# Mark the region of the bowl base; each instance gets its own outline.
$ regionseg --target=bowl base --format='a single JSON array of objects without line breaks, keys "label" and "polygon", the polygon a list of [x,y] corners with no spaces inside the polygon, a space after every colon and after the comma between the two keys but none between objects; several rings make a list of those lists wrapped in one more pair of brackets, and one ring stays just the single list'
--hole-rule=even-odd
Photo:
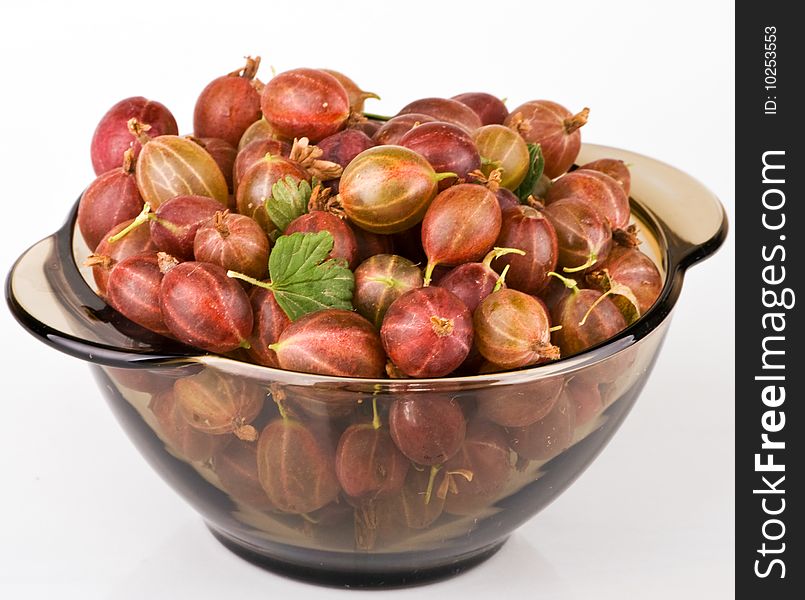
[{"label": "bowl base", "polygon": [[396,555],[390,555],[382,561],[383,565],[377,570],[362,570],[358,567],[349,570],[326,567],[326,559],[322,561],[317,560],[309,563],[292,562],[275,557],[246,541],[235,538],[207,524],[208,528],[214,537],[228,549],[240,557],[258,566],[283,576],[309,583],[327,586],[355,589],[380,588],[395,588],[422,585],[449,578],[460,574],[487,560],[501,548],[508,538],[477,550],[460,555],[451,559],[443,564],[419,568],[402,562],[394,566],[396,561],[388,559]]}]

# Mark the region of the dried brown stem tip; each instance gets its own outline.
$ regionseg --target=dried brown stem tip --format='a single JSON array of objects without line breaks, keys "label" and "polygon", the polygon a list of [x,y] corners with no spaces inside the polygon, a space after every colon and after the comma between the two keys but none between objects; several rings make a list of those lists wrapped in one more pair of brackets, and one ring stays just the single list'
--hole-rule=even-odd
[{"label": "dried brown stem tip", "polygon": [[526,200],[526,204],[532,208],[541,212],[545,210],[545,205],[543,200],[534,196],[535,195],[529,195]]},{"label": "dried brown stem tip", "polygon": [[109,269],[113,265],[115,261],[110,256],[106,255],[99,255],[93,253],[88,256],[83,265],[87,267],[100,267],[104,269]]},{"label": "dried brown stem tip", "polygon": [[589,108],[585,107],[582,111],[564,121],[565,130],[568,134],[572,133],[587,123],[590,110]]},{"label": "dried brown stem tip", "polygon": [[409,377],[404,373],[389,359],[386,364],[385,370],[388,377],[392,379],[408,379]]},{"label": "dried brown stem tip", "polygon": [[325,210],[333,214],[341,219],[346,219],[347,217],[346,213],[343,208],[339,196],[335,196],[330,198],[327,202],[325,206]]},{"label": "dried brown stem tip", "polygon": [[301,164],[313,178],[314,176],[321,181],[326,181],[339,178],[342,174],[343,168],[338,164],[330,161],[320,160],[324,152],[315,145],[311,145],[308,138],[303,137],[294,140],[289,158]]},{"label": "dried brown stem tip", "polygon": [[179,264],[179,260],[169,254],[165,252],[159,252],[157,255],[158,266],[160,271],[163,275],[165,274]]},{"label": "dried brown stem tip", "polygon": [[[369,120],[363,113],[357,112],[351,112],[347,120],[345,128],[348,129],[358,128],[360,126],[368,122]],[[370,97],[378,97],[374,95],[369,96]]]},{"label": "dried brown stem tip", "polygon": [[317,211],[323,211],[327,210],[328,201],[332,193],[332,189],[323,187],[319,182],[313,189],[308,204],[308,212]]},{"label": "dried brown stem tip", "polygon": [[123,156],[123,163],[122,167],[124,172],[130,173],[134,173],[136,161],[134,156],[134,152],[132,148],[125,149]]},{"label": "dried brown stem tip", "polygon": [[488,176],[484,174],[481,170],[476,169],[468,173],[468,177],[475,180],[484,185],[492,192],[494,193],[499,190],[502,177],[503,168],[496,168],[490,172]]},{"label": "dried brown stem tip", "polygon": [[258,434],[255,428],[251,425],[242,425],[237,427],[234,431],[234,435],[239,439],[243,441],[252,442],[256,441],[258,438]]},{"label": "dried brown stem tip", "polygon": [[636,225],[633,223],[622,229],[615,229],[612,233],[614,242],[622,246],[635,248],[639,246],[641,243],[638,237],[639,230]]},{"label": "dried brown stem tip", "polygon": [[527,133],[531,129],[531,125],[525,121],[522,112],[517,112],[512,118],[509,124],[509,128],[510,128],[516,132],[522,134]]},{"label": "dried brown stem tip", "polygon": [[561,357],[560,347],[550,344],[541,344],[535,349],[539,354],[543,358],[549,360],[557,360]]},{"label": "dried brown stem tip", "polygon": [[237,77],[241,77],[249,79],[254,79],[260,64],[261,59],[258,55],[254,58],[247,56],[245,66],[228,74],[228,76]]},{"label": "dried brown stem tip", "polygon": [[448,491],[453,494],[458,494],[459,490],[455,482],[455,476],[460,476],[471,482],[474,476],[473,472],[465,469],[458,469],[451,471],[447,471],[437,492],[437,497],[442,500],[446,499]]},{"label": "dried brown stem tip", "polygon": [[128,120],[127,125],[128,131],[143,145],[152,139],[146,133],[151,129],[151,125],[145,123],[141,123],[137,118],[132,118]]},{"label": "dried brown stem tip", "polygon": [[223,211],[217,211],[214,215],[213,219],[213,223],[215,228],[224,239],[230,235],[230,231],[226,222],[229,214],[229,210],[225,210]]},{"label": "dried brown stem tip", "polygon": [[448,319],[436,316],[432,316],[430,319],[434,333],[440,337],[449,336],[453,332],[454,326],[454,322],[452,319]]}]

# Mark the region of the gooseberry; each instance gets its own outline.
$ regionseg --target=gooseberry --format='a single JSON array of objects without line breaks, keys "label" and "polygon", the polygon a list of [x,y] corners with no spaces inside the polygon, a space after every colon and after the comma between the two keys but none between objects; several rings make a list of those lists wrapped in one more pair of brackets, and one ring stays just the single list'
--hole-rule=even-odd
[{"label": "gooseberry", "polygon": [[473,337],[472,315],[462,301],[446,289],[435,287],[424,287],[410,290],[395,300],[389,307],[383,320],[380,332],[384,349],[396,367],[410,377],[442,377],[456,369],[466,358],[471,348]]},{"label": "gooseberry", "polygon": [[495,269],[500,273],[508,266],[506,282],[509,287],[530,294],[537,294],[546,286],[549,280],[548,273],[556,269],[559,252],[557,235],[554,227],[542,212],[527,205],[518,205],[503,211],[500,232],[495,242],[496,247],[515,248],[522,252],[506,254],[495,261]]},{"label": "gooseberry", "polygon": [[248,345],[247,340],[252,331],[253,317],[249,298],[240,283],[229,277],[224,269],[214,264],[190,261],[180,264],[169,270],[163,279],[159,294],[159,304],[165,323],[172,334],[181,342],[210,352],[225,353]]},{"label": "gooseberry", "polygon": [[500,207],[494,194],[484,186],[473,184],[458,184],[439,193],[428,208],[422,223],[422,243],[428,262],[425,273],[425,285],[429,285],[433,268],[439,263],[447,266],[480,260],[489,252],[499,235],[502,221]]},{"label": "gooseberry", "polygon": [[261,105],[264,118],[278,133],[289,138],[307,137],[314,143],[343,129],[350,114],[349,96],[339,81],[331,74],[315,69],[300,68],[287,71],[274,76],[264,87],[261,98]]},{"label": "gooseberry", "polygon": [[423,287],[423,278],[420,269],[407,259],[401,256],[386,254],[379,254],[366,259],[355,271],[355,284],[353,300],[353,304],[358,312],[380,329],[384,317],[390,305],[403,294],[412,289]]},{"label": "gooseberry", "polygon": [[424,158],[412,150],[397,146],[378,146],[362,152],[344,169],[339,186],[339,196],[342,207],[352,223],[371,232],[387,234],[404,231],[420,222],[436,194],[439,180],[454,176],[449,173],[437,174]]},{"label": "gooseberry", "polygon": [[203,89],[196,102],[194,113],[194,135],[201,138],[219,138],[236,147],[247,128],[261,118],[260,94],[256,88],[254,78],[260,65],[260,57],[252,58],[247,56],[246,65],[242,68],[213,80]]},{"label": "gooseberry", "polygon": [[481,158],[474,142],[464,129],[456,125],[437,121],[418,125],[406,133],[399,141],[399,145],[411,149],[423,156],[431,165],[437,173],[452,172],[455,176],[444,179],[439,182],[439,188],[443,190],[455,183],[457,178],[466,179],[470,173],[481,167]]},{"label": "gooseberry", "polygon": [[475,342],[481,354],[488,360],[506,369],[510,369],[532,365],[544,360],[559,359],[559,348],[551,344],[550,319],[543,304],[533,296],[513,289],[502,289],[489,295],[480,303],[473,316],[473,324],[475,332]]},{"label": "gooseberry", "polygon": [[213,217],[198,227],[194,238],[193,253],[197,261],[215,264],[227,270],[234,270],[256,279],[263,279],[267,274],[269,257],[271,245],[264,231],[256,221],[244,215],[228,213],[230,211],[217,211]]},{"label": "gooseberry", "polygon": [[501,186],[510,190],[516,190],[523,180],[528,172],[530,164],[530,158],[528,148],[522,137],[509,128],[502,125],[491,124],[483,126],[474,132],[473,139],[483,162],[483,171],[487,176],[493,170],[498,168],[502,170],[500,184]]},{"label": "gooseberry", "polygon": [[481,121],[482,125],[498,124],[502,124],[508,116],[509,112],[502,100],[490,94],[481,92],[471,92],[459,94],[451,98],[460,102],[473,110]]},{"label": "gooseberry", "polygon": [[585,108],[575,116],[560,104],[547,100],[534,100],[525,103],[512,110],[504,122],[506,126],[515,130],[529,143],[540,144],[545,163],[543,172],[552,179],[564,173],[573,165],[581,147],[580,129],[587,121],[589,109]]},{"label": "gooseberry", "polygon": [[136,159],[141,149],[140,141],[132,136],[128,127],[129,119],[135,119],[142,124],[147,125],[151,136],[178,135],[178,127],[175,119],[168,109],[160,103],[141,97],[132,97],[120,101],[105,113],[94,132],[91,145],[91,157],[96,176],[122,166],[125,151],[131,149]]},{"label": "gooseberry", "polygon": [[121,222],[134,218],[142,211],[143,200],[138,190],[134,172],[133,150],[128,149],[122,162],[122,167],[114,168],[98,176],[87,188],[82,195],[78,207],[77,222],[80,231],[88,246],[94,249],[101,243],[104,235]]},{"label": "gooseberry", "polygon": [[356,313],[340,309],[325,309],[304,315],[285,329],[276,343],[268,347],[276,353],[280,368],[288,370],[325,375],[372,378],[380,377],[384,371],[386,359],[378,334],[371,323]]},{"label": "gooseberry", "polygon": [[623,188],[617,181],[605,174],[598,171],[578,169],[561,177],[554,182],[548,192],[546,200],[549,206],[554,201],[573,196],[580,199],[595,209],[606,219],[613,230],[626,228],[629,223],[630,210],[628,197]]},{"label": "gooseberry", "polygon": [[399,115],[414,113],[428,115],[436,120],[454,124],[460,126],[470,134],[483,125],[481,119],[470,107],[456,100],[443,98],[431,97],[416,100],[408,104],[399,111]]}]

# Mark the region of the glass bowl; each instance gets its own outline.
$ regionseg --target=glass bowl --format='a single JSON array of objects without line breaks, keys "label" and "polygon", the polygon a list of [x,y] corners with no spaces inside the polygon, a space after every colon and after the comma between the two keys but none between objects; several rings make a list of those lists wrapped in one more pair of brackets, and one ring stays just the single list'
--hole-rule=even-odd
[{"label": "glass bowl", "polygon": [[[583,147],[579,163],[606,157],[620,158],[632,167],[632,214],[640,229],[644,251],[654,259],[665,280],[657,303],[635,323],[608,342],[558,362],[506,373],[422,380],[367,380],[310,375],[257,366],[230,357],[202,354],[140,329],[113,311],[94,293],[89,272],[81,265],[88,252],[75,228],[76,206],[62,230],[32,246],[18,260],[7,278],[6,295],[13,314],[28,331],[54,348],[89,362],[100,389],[135,445],[155,470],[203,517],[214,536],[233,552],[253,562],[286,575],[332,585],[387,586],[415,584],[456,574],[492,556],[518,527],[562,493],[594,459],[621,424],[640,393],[657,358],[687,269],[716,251],[726,236],[727,222],[721,204],[703,185],[671,166],[628,151],[588,144]],[[435,405],[433,416],[458,411],[466,422],[466,439],[455,457],[435,467],[396,460],[388,428],[388,412]],[[349,426],[353,448],[337,466],[338,474],[360,487],[362,481],[382,481],[381,491],[351,499],[339,487],[334,456],[343,433]],[[408,443],[421,448],[439,443],[442,431],[425,415],[408,430]],[[380,419],[379,430],[371,424],[374,406]]]}]

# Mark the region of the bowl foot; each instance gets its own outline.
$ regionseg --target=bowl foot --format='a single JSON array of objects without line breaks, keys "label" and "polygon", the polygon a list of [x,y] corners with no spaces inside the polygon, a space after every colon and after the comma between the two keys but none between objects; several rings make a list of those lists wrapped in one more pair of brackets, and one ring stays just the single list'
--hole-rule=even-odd
[{"label": "bowl foot", "polygon": [[[413,553],[414,559],[407,554],[373,554],[358,555],[320,551],[311,554],[309,562],[300,556],[297,560],[279,558],[248,542],[231,536],[207,524],[214,537],[228,549],[240,557],[256,565],[283,576],[320,585],[347,588],[393,588],[413,586],[426,584],[458,575],[485,561],[497,552],[508,538],[488,546],[447,559],[437,564],[431,559],[423,559],[421,554]],[[350,558],[354,559],[351,567],[347,565]]]}]

